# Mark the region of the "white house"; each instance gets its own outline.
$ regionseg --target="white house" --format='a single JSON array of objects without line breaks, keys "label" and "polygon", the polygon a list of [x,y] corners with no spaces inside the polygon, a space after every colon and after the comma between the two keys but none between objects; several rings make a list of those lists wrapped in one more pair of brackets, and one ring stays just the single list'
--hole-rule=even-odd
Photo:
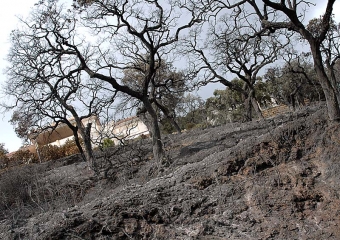
[{"label": "white house", "polygon": [[[133,139],[138,137],[142,135],[149,136],[149,132],[145,124],[136,116],[128,118],[118,121],[112,121],[104,126],[100,123],[98,116],[92,116],[81,121],[85,127],[88,123],[92,123],[91,128],[90,134],[92,141],[92,146],[94,147],[98,146],[101,141],[106,138],[112,139],[116,145],[121,143],[121,141]],[[61,146],[65,144],[68,140],[72,140],[74,138],[72,130],[65,124],[59,124],[57,128],[43,131],[37,135],[32,135],[31,140],[33,144],[37,146],[50,145]],[[75,126],[75,120],[72,118],[68,120]]]},{"label": "white house", "polygon": [[137,138],[138,137],[143,135],[145,136],[149,136],[149,132],[146,125],[137,117],[135,115],[134,117],[130,117],[119,121],[113,121],[109,122],[106,126],[104,126],[102,133],[103,138],[108,138],[114,141],[115,145],[119,144],[123,141]]},{"label": "white house", "polygon": [[[31,141],[36,145],[40,145],[40,146],[49,144],[50,145],[60,146],[64,145],[67,141],[68,140],[72,140],[74,137],[72,130],[65,124],[64,125],[63,123],[58,125],[56,129],[52,129],[46,130],[42,132],[37,135],[32,135]],[[88,123],[92,123],[90,133],[92,138],[94,138],[94,139],[98,137],[98,133],[101,129],[101,125],[99,120],[97,116],[92,116],[82,120],[82,122],[85,127]],[[76,125],[74,118],[70,118],[69,120],[71,124]]]}]

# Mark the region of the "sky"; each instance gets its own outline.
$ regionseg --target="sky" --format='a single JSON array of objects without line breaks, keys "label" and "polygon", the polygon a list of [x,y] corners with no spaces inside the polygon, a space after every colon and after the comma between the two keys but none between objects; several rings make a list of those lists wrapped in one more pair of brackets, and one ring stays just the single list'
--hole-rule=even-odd
[{"label": "sky", "polygon": [[[5,2],[7,4],[0,9],[0,88],[4,83],[7,77],[2,73],[7,64],[6,60],[6,56],[10,47],[9,39],[9,35],[11,31],[19,26],[19,22],[17,16],[22,16],[24,17],[28,15],[34,5],[38,0],[13,0]],[[12,113],[7,113],[4,115],[0,115],[0,122],[1,126],[0,135],[0,143],[4,143],[6,148],[11,152],[17,150],[22,144],[21,140],[17,138],[12,125],[8,122]],[[326,0],[318,1],[320,0],[316,0],[313,2],[318,2],[317,6],[312,8],[307,15],[307,19],[309,19],[320,16],[324,10],[327,2]],[[219,88],[224,88],[221,84],[213,84],[199,91],[199,93],[204,99],[212,95],[214,89]],[[340,14],[336,14],[340,11],[340,0],[335,3],[334,11],[335,17],[337,21],[340,21]],[[0,101],[4,101],[6,99],[2,94]]]},{"label": "sky", "polygon": [[[4,6],[0,8],[0,72],[0,84],[3,85],[6,79],[6,77],[3,72],[7,64],[6,60],[6,56],[10,47],[9,40],[9,36],[10,32],[18,26],[18,20],[16,16],[27,16],[30,11],[30,9],[38,0],[12,0],[7,2]],[[5,148],[11,152],[17,150],[22,144],[21,139],[17,138],[12,125],[8,121],[12,115],[9,113],[2,115],[0,112],[0,143],[5,143]],[[1,95],[0,102],[5,100],[3,95]]]}]

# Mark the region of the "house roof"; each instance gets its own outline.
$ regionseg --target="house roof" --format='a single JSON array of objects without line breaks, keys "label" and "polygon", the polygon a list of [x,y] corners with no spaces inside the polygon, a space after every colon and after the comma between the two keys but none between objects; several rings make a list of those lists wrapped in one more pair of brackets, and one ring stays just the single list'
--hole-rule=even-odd
[{"label": "house roof", "polygon": [[[55,128],[56,129],[51,128],[44,131],[32,137],[31,140],[33,140],[39,145],[44,145],[69,137],[73,136],[73,132],[72,131],[67,124],[61,123]],[[97,116],[91,116],[91,117],[83,119],[81,123],[85,124],[91,119],[95,120],[96,123],[100,125],[100,123]],[[72,126],[76,124],[74,119],[73,117],[68,119],[71,122]],[[52,123],[51,126],[55,126],[55,123]]]},{"label": "house roof", "polygon": [[131,121],[135,119],[137,120],[139,118],[137,116],[134,116],[120,120],[115,123],[117,125],[123,125],[123,123],[125,123],[129,121]]},{"label": "house roof", "polygon": [[61,124],[63,125],[59,125],[56,129],[52,129],[46,130],[41,133],[37,136],[36,136],[34,140],[37,144],[42,145],[43,145],[62,139],[72,136],[73,134],[72,130],[65,124]]}]

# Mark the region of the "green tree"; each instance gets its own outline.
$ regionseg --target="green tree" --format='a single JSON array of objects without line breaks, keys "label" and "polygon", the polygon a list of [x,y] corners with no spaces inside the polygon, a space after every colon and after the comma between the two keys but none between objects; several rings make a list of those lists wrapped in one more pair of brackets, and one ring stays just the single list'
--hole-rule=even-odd
[{"label": "green tree", "polygon": [[0,157],[1,157],[5,156],[8,152],[9,151],[5,148],[5,144],[4,143],[0,143]]},{"label": "green tree", "polygon": [[288,105],[295,109],[297,105],[304,105],[305,99],[311,102],[325,99],[324,98],[322,88],[317,80],[317,76],[312,63],[300,60],[300,57],[295,58],[294,56],[294,60],[286,62],[282,67],[275,67],[269,68],[264,76],[266,80],[267,86],[270,96],[274,98],[277,103],[284,104]]},{"label": "green tree", "polygon": [[13,126],[14,124],[14,129],[17,136],[21,139],[22,139],[23,143],[25,143],[29,142],[29,135],[33,125],[34,125],[34,116],[32,113],[26,114],[19,113],[21,112],[17,110],[15,111],[14,111],[11,117],[10,122]]},{"label": "green tree", "polygon": [[179,103],[176,109],[178,120],[181,126],[186,129],[190,129],[200,124],[205,124],[207,120],[207,113],[204,105],[205,103],[203,99],[200,96],[190,93],[185,95]]},{"label": "green tree", "polygon": [[[326,100],[329,120],[334,121],[340,121],[340,109],[336,90],[333,85],[331,80],[327,74],[324,64],[324,57],[322,53],[322,45],[326,38],[331,26],[335,0],[326,0],[326,8],[318,26],[317,31],[313,29],[308,29],[304,21],[307,10],[315,4],[311,1],[297,1],[283,0],[279,1],[269,0],[256,1],[252,0],[240,0],[232,3],[228,1],[214,1],[214,3],[218,5],[214,7],[220,12],[221,8],[232,9],[237,13],[242,12],[252,17],[257,16],[259,22],[261,27],[258,31],[262,33],[265,32],[269,35],[281,29],[292,31],[302,37],[308,43],[313,59],[313,64],[324,94]],[[255,21],[249,17],[248,17],[246,21]],[[250,8],[245,8],[245,5],[250,6]]]},{"label": "green tree", "polygon": [[[228,122],[245,121],[244,116],[245,107],[244,103],[245,96],[238,91],[233,90],[229,88],[224,89],[226,90],[215,90],[213,97],[208,98],[205,105],[207,110],[209,119],[215,123],[213,124],[224,124]],[[255,97],[258,101],[261,106],[267,106],[270,102],[270,96],[269,96],[267,83],[262,81],[262,80],[259,76],[258,79],[254,85],[254,89],[256,94]],[[231,81],[235,85],[241,86],[245,83],[241,80],[237,78]]]},{"label": "green tree", "polygon": [[[224,124],[228,122],[241,121],[243,120],[242,111],[244,111],[244,96],[238,91],[233,90],[229,88],[224,89],[226,90],[215,90],[213,94],[214,96],[207,99],[205,106],[207,110],[209,119],[215,123],[213,124]],[[237,86],[242,87],[243,83],[240,79],[235,79],[230,82]]]},{"label": "green tree", "polygon": [[[338,102],[340,103],[340,81],[339,77],[340,73],[338,68],[339,64],[340,54],[340,23],[336,23],[333,18],[330,21],[330,26],[328,31],[324,40],[320,46],[323,57],[323,62],[327,69],[327,73],[333,87],[337,95]],[[318,36],[322,30],[323,24],[323,17],[310,20],[306,28],[312,33],[314,37],[318,37]]]},{"label": "green tree", "polygon": [[[219,12],[212,16],[208,22],[209,24],[208,33],[205,41],[200,38],[204,29],[196,29],[196,31],[192,31],[192,36],[186,40],[187,51],[185,53],[191,55],[193,59],[190,70],[200,83],[204,85],[210,82],[219,82],[230,88],[231,90],[240,92],[243,96],[244,104],[243,114],[246,121],[251,121],[253,117],[261,117],[262,115],[256,97],[255,85],[260,71],[266,66],[273,63],[279,58],[290,41],[290,34],[285,33],[286,38],[282,36],[279,39],[279,33],[266,34],[264,31],[259,31],[260,27],[260,23],[248,20],[249,14],[241,8],[232,12]],[[243,84],[234,84],[235,82],[228,80],[230,74],[235,77],[241,80]]]}]

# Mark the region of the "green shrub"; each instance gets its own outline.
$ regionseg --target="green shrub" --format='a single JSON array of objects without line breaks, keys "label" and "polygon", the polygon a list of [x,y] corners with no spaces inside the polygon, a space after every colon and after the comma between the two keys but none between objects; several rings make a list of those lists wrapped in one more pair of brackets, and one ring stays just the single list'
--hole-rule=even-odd
[{"label": "green shrub", "polygon": [[103,140],[102,147],[104,149],[106,149],[114,146],[115,144],[113,140],[108,138],[106,138]]},{"label": "green shrub", "polygon": [[161,131],[166,134],[170,134],[176,131],[176,130],[169,120],[167,119],[164,120],[160,123],[162,123],[161,126]]}]

